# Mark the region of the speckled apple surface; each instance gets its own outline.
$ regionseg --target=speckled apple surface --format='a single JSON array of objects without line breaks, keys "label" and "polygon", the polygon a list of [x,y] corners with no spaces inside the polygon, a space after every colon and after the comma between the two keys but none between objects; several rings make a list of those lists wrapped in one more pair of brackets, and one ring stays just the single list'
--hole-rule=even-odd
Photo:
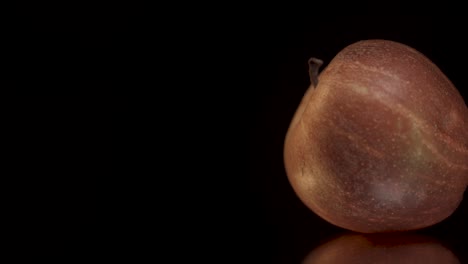
[{"label": "speckled apple surface", "polygon": [[447,77],[426,57],[411,47],[395,42],[383,40],[367,40],[355,43],[340,51],[318,77],[316,85],[312,83],[301,102],[291,123],[285,139],[284,158],[288,179],[299,198],[314,212],[331,223],[344,228],[365,233],[399,231],[423,228],[439,222],[451,215],[462,200],[464,191],[468,183],[468,110],[461,96]]}]

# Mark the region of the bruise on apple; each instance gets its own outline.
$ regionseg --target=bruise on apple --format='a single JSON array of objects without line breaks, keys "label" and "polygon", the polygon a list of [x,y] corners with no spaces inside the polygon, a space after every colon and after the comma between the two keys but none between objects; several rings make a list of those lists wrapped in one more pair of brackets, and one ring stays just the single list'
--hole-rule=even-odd
[{"label": "bruise on apple", "polygon": [[355,231],[371,233],[418,229],[440,222],[451,214],[459,205],[468,182],[468,110],[457,90],[445,75],[423,55],[408,46],[390,41],[370,40],[356,43],[347,47],[336,56],[306,93],[294,117],[286,136],[284,156],[287,174],[293,188],[301,200],[316,213],[333,224]]}]

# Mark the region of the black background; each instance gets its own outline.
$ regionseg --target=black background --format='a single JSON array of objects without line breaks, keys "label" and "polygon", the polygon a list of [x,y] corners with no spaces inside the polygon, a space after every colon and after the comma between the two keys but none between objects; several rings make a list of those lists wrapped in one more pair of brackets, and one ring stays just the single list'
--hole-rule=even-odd
[{"label": "black background", "polygon": [[[307,59],[313,56],[323,59],[326,65],[342,48],[358,40],[379,38],[397,41],[408,45],[420,51],[436,63],[455,85],[467,102],[467,84],[463,63],[466,59],[466,41],[462,32],[467,21],[456,17],[440,19],[436,16],[391,16],[379,15],[316,17],[312,16],[308,19],[284,17],[279,14],[253,22],[233,38],[240,44],[228,45],[229,51],[236,50],[234,68],[228,67],[235,78],[233,88],[237,96],[227,105],[235,110],[228,111],[231,124],[228,136],[235,144],[225,144],[234,154],[225,157],[234,160],[229,162],[228,173],[221,174],[230,179],[224,184],[231,186],[227,195],[232,203],[228,215],[225,219],[236,232],[224,232],[226,237],[242,237],[234,247],[238,255],[245,254],[263,263],[298,263],[314,248],[330,237],[345,231],[326,222],[305,207],[295,195],[286,178],[282,156],[284,137],[293,114],[309,83],[307,71]],[[465,199],[456,212],[445,221],[418,232],[435,237],[454,251],[462,263],[468,263],[466,240],[467,235],[468,207],[465,193]],[[242,149],[241,136],[248,133],[248,148]],[[244,161],[249,165],[244,168]]]},{"label": "black background", "polygon": [[[87,93],[84,100],[92,98],[101,115],[94,115],[94,108],[80,111],[84,106],[73,97],[58,104],[52,98],[46,111],[51,129],[58,126],[56,120],[70,118],[65,112],[57,113],[57,109],[72,109],[77,117],[84,113],[93,121],[81,120],[83,126],[102,149],[104,140],[113,143],[104,152],[93,153],[97,162],[107,154],[115,161],[99,175],[112,178],[95,190],[92,180],[80,183],[87,186],[87,197],[84,205],[77,187],[72,196],[89,226],[94,215],[114,209],[120,213],[106,215],[103,228],[112,230],[107,238],[127,244],[138,244],[138,251],[161,252],[155,241],[174,247],[173,259],[184,256],[196,260],[200,254],[221,263],[233,261],[244,263],[298,263],[312,250],[328,239],[347,231],[327,223],[304,206],[295,195],[287,179],[283,164],[283,142],[290,121],[309,83],[307,60],[312,56],[322,59],[326,64],[344,47],[359,40],[380,38],[401,42],[418,50],[435,62],[454,84],[467,102],[466,58],[465,19],[454,16],[381,15],[373,13],[361,15],[332,15],[333,9],[309,9],[292,12],[280,8],[275,12],[259,9],[224,7],[207,15],[188,9],[174,17],[164,18],[162,8],[155,13],[138,15],[122,6],[108,17],[101,16],[107,10],[96,11],[97,25],[85,25],[77,34],[66,34],[52,22],[32,25],[33,39],[44,40],[29,53],[39,57],[36,61],[47,60],[42,48],[49,50],[59,64],[52,66]],[[468,263],[466,249],[468,205],[466,197],[455,213],[447,220],[418,232],[434,237],[452,250],[463,263]],[[111,130],[96,135],[93,129],[107,123],[112,121]],[[107,197],[96,211],[91,199],[92,195]],[[60,65],[70,65],[70,59],[82,63],[72,73]],[[103,194],[114,184],[123,184],[114,195]],[[52,216],[61,203],[50,207]],[[84,243],[95,242],[91,233]],[[71,36],[71,45],[60,36]],[[150,170],[143,170],[143,163],[149,164]],[[117,256],[126,250],[111,252]],[[55,192],[52,184],[45,189]],[[63,88],[65,82],[54,83]]]}]

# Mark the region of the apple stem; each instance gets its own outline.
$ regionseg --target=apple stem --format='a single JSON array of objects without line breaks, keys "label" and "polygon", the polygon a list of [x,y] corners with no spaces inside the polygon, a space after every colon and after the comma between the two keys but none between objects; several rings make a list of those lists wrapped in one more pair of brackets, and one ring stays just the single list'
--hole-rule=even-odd
[{"label": "apple stem", "polygon": [[314,88],[317,86],[318,82],[319,68],[322,66],[323,62],[322,60],[313,57],[308,60],[309,70],[309,76],[311,84]]}]

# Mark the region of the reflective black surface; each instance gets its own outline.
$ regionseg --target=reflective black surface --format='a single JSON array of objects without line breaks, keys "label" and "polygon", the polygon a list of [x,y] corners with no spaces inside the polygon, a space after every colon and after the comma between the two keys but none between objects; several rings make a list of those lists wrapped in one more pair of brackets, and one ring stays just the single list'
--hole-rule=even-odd
[{"label": "reflective black surface", "polygon": [[320,264],[337,263],[349,264],[360,263],[437,263],[456,264],[460,263],[458,259],[449,248],[445,247],[438,241],[431,237],[406,233],[398,234],[378,234],[368,235],[352,233],[345,233],[313,249],[306,257],[302,263],[307,264],[322,263]]}]

